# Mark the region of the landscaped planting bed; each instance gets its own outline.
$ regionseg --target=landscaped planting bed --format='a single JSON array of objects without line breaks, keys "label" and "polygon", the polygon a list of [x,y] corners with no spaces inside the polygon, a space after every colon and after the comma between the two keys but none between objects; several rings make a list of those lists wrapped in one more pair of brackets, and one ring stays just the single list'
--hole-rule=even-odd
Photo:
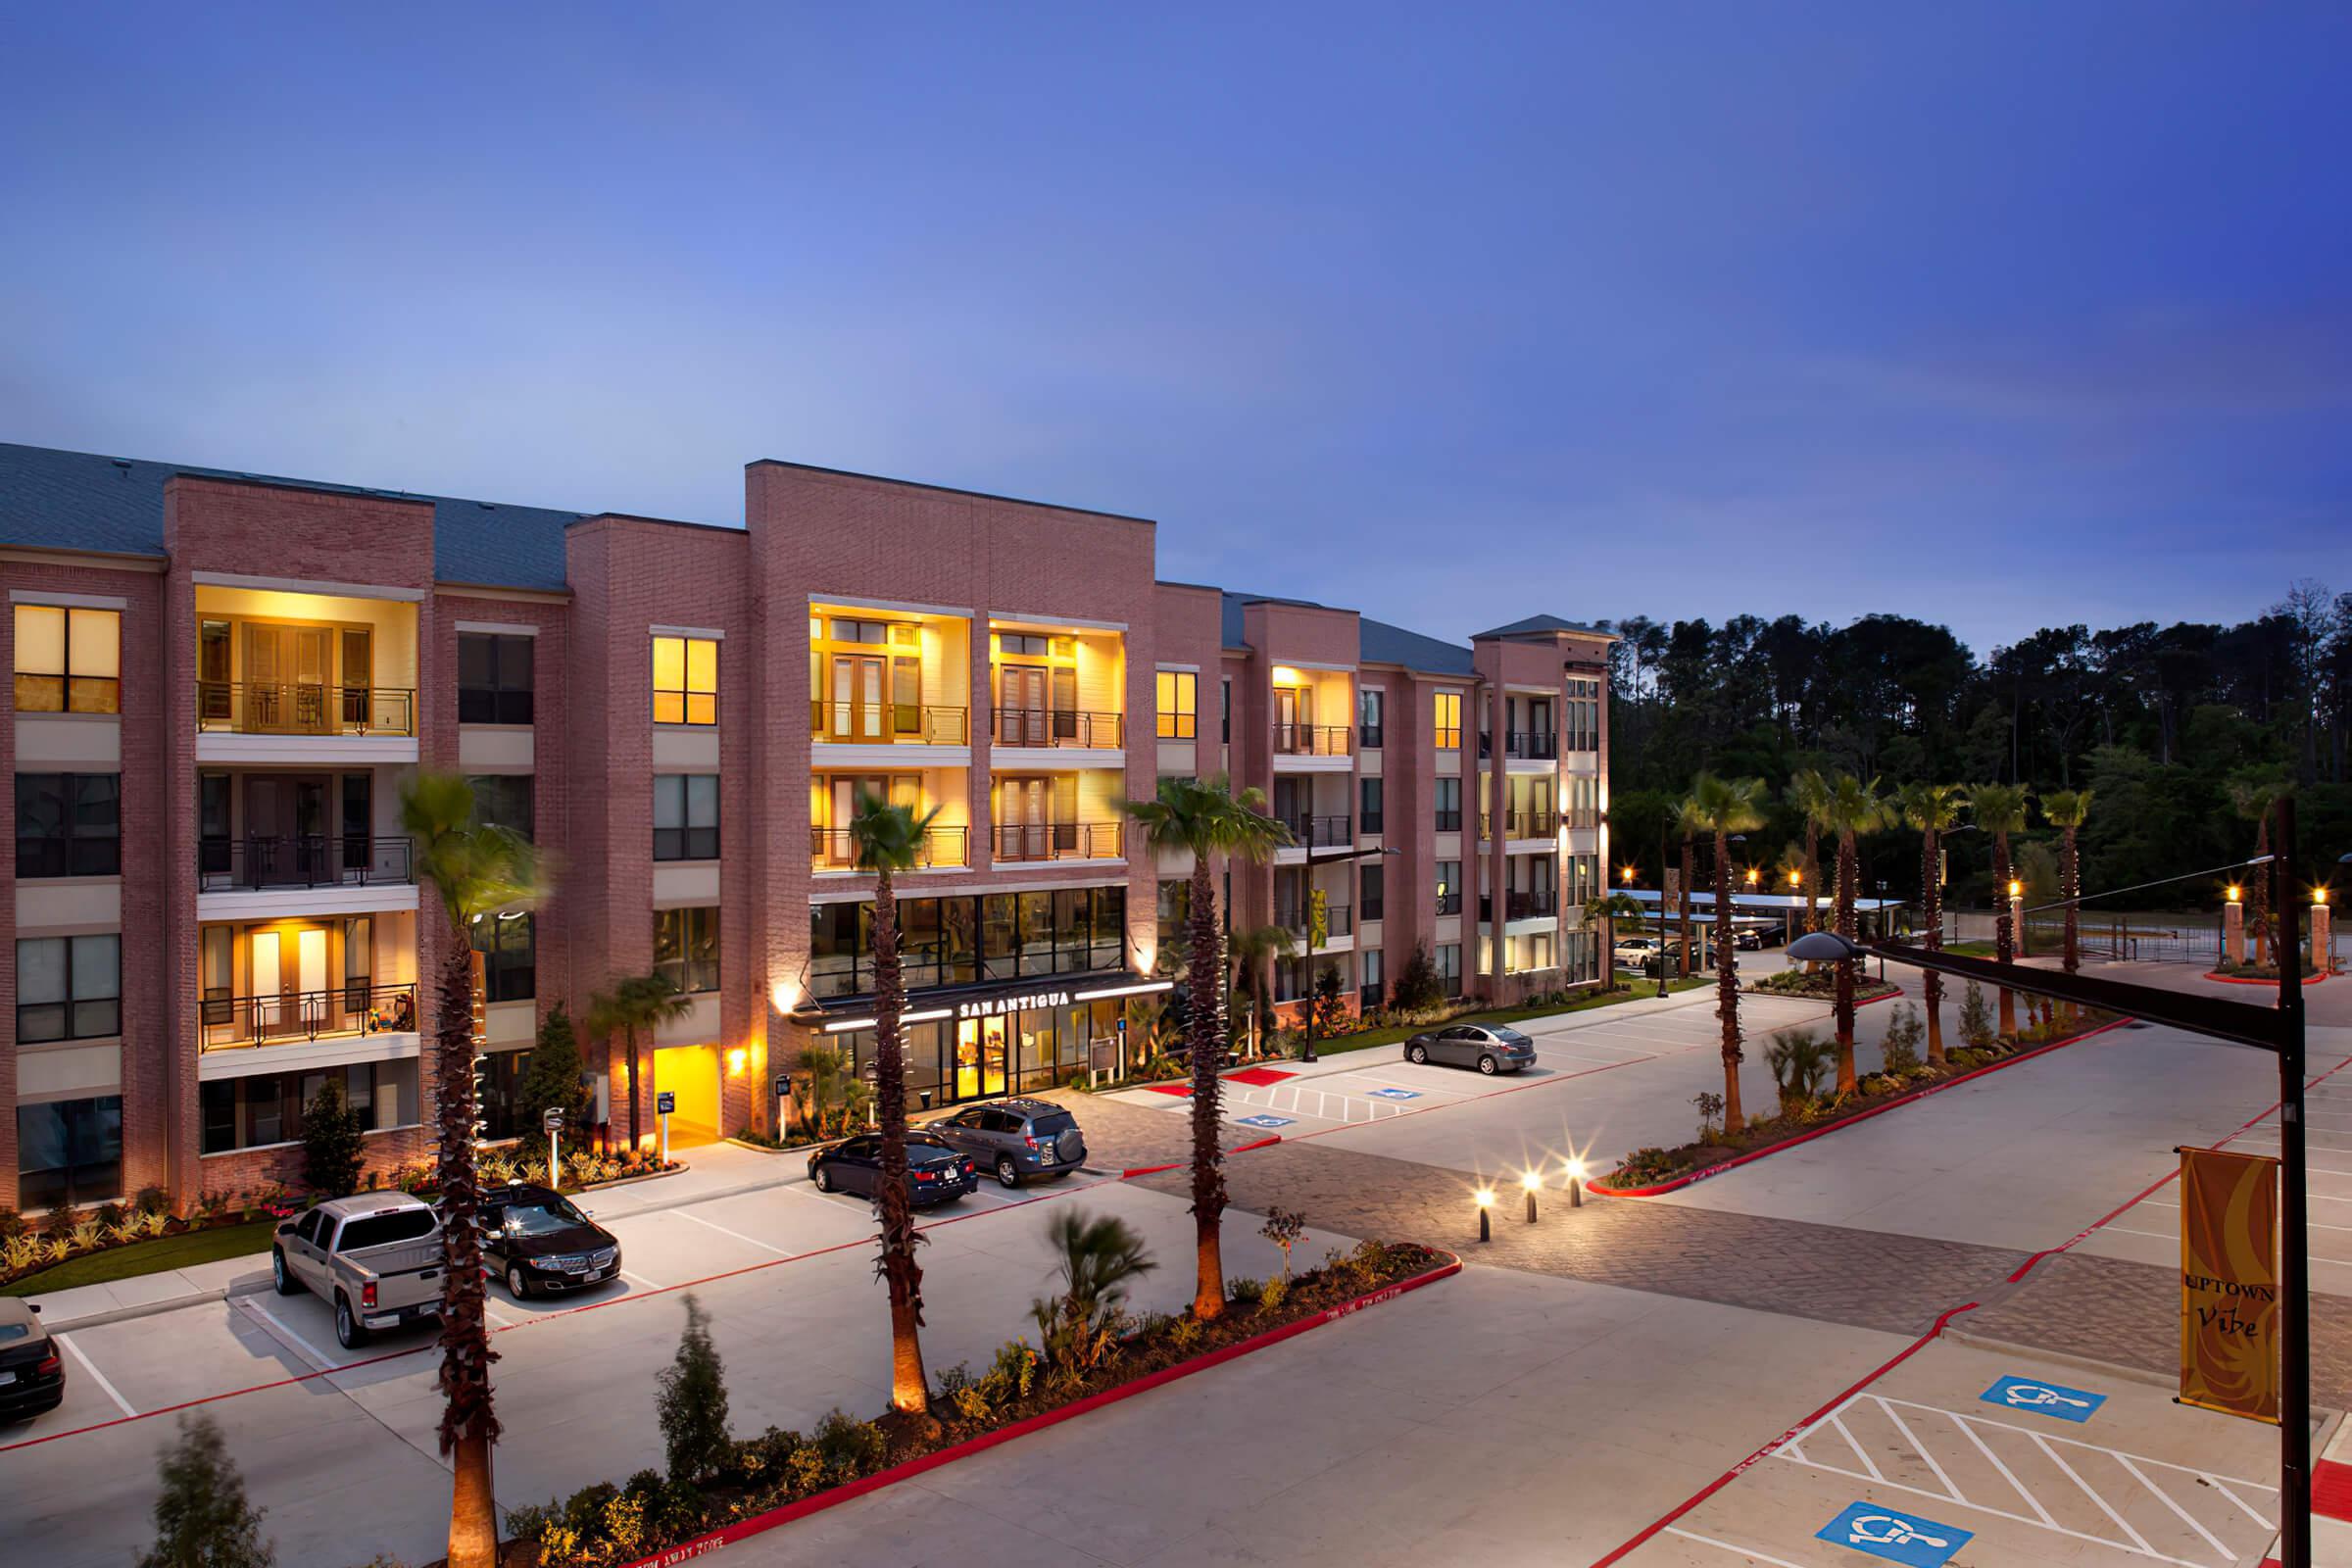
[{"label": "landscaped planting bed", "polygon": [[960,1365],[937,1376],[928,1419],[889,1413],[868,1422],[835,1409],[809,1434],[776,1429],[731,1444],[725,1460],[700,1486],[648,1469],[617,1485],[602,1482],[541,1507],[515,1508],[507,1518],[514,1537],[501,1548],[505,1568],[619,1568],[670,1552],[691,1556],[999,1443],[1357,1310],[1458,1269],[1458,1258],[1416,1244],[1364,1243],[1349,1253],[1334,1250],[1320,1266],[1286,1280],[1236,1281],[1223,1315],[1203,1323],[1189,1315],[1122,1318],[1091,1338],[1054,1335],[1052,1356],[1019,1340],[1003,1346],[990,1366],[976,1375]]}]

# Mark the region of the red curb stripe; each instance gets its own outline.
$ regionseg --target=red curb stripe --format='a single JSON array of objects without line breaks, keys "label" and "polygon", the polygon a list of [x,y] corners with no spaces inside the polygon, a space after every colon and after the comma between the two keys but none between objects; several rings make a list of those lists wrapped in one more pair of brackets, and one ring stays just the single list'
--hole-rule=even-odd
[{"label": "red curb stripe", "polygon": [[1992,1072],[2012,1066],[2115,1028],[2132,1020],[2118,1019],[2081,1034],[2048,1044],[1894,1098],[1843,1119],[1741,1154],[1703,1169],[1662,1183],[1631,1188],[1612,1188],[1602,1180],[1588,1182],[1588,1190],[1605,1197],[1643,1198],[1670,1193],[1737,1167],[1864,1122],[1880,1114]]},{"label": "red curb stripe", "polygon": [[2352,1464],[2321,1458],[2316,1464],[2311,1484],[2311,1499],[2314,1512],[2334,1520],[2352,1522]]},{"label": "red curb stripe", "polygon": [[1237,1146],[1228,1152],[1228,1154],[1236,1154],[1269,1147],[1283,1142],[1281,1135],[1276,1134],[1246,1144]]},{"label": "red curb stripe", "polygon": [[1182,1161],[1176,1161],[1160,1164],[1128,1168],[1119,1173],[1121,1181],[1181,1168],[1188,1162]]},{"label": "red curb stripe", "polygon": [[1464,1267],[1458,1254],[1432,1248],[1448,1261],[1431,1270],[1227,1347],[1049,1411],[977,1436],[872,1475],[735,1523],[628,1564],[623,1568],[661,1568],[708,1553],[1033,1433],[1270,1347],[1458,1273]]},{"label": "red curb stripe", "polygon": [[[2255,977],[2229,976],[2214,972],[2206,972],[2200,978],[2219,983],[2277,988],[2277,978],[2266,979]],[[2305,986],[2320,983],[2329,977],[2330,971],[2302,976],[2300,983]]]},{"label": "red curb stripe", "polygon": [[1952,1318],[1979,1305],[1974,1301],[1944,1311],[1925,1334],[1878,1367],[1740,1461],[1671,1511],[1658,1518],[1621,1545],[1595,1561],[1591,1568],[1605,1568],[1616,1563],[1703,1502],[1801,1431],[1918,1352],[1941,1335]]}]

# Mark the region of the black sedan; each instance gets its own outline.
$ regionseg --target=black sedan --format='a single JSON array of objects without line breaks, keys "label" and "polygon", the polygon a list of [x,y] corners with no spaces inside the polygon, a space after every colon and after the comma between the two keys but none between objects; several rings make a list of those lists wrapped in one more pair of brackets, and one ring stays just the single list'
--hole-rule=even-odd
[{"label": "black sedan", "polygon": [[25,1419],[58,1407],[65,1395],[65,1379],[60,1349],[47,1334],[37,1315],[39,1309],[18,1298],[0,1298],[0,1420]]},{"label": "black sedan", "polygon": [[486,1266],[500,1271],[512,1296],[519,1299],[545,1292],[580,1289],[612,1279],[620,1273],[620,1249],[616,1238],[560,1194],[543,1186],[516,1184],[485,1194],[482,1208],[482,1240]]},{"label": "black sedan", "polygon": [[[978,1184],[975,1162],[936,1135],[912,1132],[906,1136],[907,1178],[911,1203],[917,1207],[959,1199],[975,1191]],[[873,1197],[879,1187],[881,1143],[880,1136],[862,1136],[818,1151],[808,1158],[810,1179],[820,1192],[836,1192]]]}]

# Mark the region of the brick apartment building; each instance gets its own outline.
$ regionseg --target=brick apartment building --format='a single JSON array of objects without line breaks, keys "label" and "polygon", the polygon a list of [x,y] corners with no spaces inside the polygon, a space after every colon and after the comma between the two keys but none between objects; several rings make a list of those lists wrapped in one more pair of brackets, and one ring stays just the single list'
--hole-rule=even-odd
[{"label": "brick apartment building", "polygon": [[[1327,929],[1314,965],[1336,967],[1348,998],[1375,998],[1421,946],[1452,988],[1500,1000],[1594,980],[1599,959],[1580,911],[1605,866],[1606,633],[1541,615],[1452,645],[1335,608],[1155,580],[1151,521],[766,461],[748,466],[744,527],[574,514],[0,445],[0,562],[13,707],[0,730],[19,824],[0,913],[13,962],[0,965],[0,1201],[30,1210],[164,1187],[178,1195],[250,1189],[284,1167],[308,1098],[335,1072],[368,1118],[375,1162],[424,1157],[432,1084],[418,984],[454,940],[398,826],[401,785],[420,767],[469,775],[481,814],[529,835],[554,866],[558,893],[541,908],[496,919],[488,938],[487,1134],[517,1134],[510,1097],[541,1019],[630,975],[662,973],[692,1000],[644,1054],[643,1102],[670,1091],[684,1139],[773,1125],[776,1080],[819,1037],[871,1058],[870,878],[851,867],[849,805],[862,789],[938,810],[917,869],[902,878],[911,1084],[939,1104],[1065,1082],[1092,1060],[1131,999],[1152,996],[1191,867],[1147,851],[1118,808],[1167,775],[1225,773],[1261,789],[1298,846],[1221,879],[1232,924],[1306,927],[1319,889]],[[606,1117],[627,1123],[617,1043],[582,1041]],[[1303,957],[1281,965],[1276,996],[1296,1004],[1310,972]]]}]

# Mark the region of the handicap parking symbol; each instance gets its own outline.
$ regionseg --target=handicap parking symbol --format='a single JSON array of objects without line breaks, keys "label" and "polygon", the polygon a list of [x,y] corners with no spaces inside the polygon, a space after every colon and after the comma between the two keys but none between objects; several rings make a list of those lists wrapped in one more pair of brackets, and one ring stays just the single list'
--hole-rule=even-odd
[{"label": "handicap parking symbol", "polygon": [[1982,1400],[2012,1409],[2033,1410],[2041,1414],[2077,1423],[2086,1422],[2105,1400],[2104,1395],[2004,1375],[1980,1396]]},{"label": "handicap parking symbol", "polygon": [[1816,1535],[1818,1539],[1913,1568],[1942,1568],[1960,1547],[1973,1538],[1973,1532],[1867,1502],[1856,1502],[1847,1507]]},{"label": "handicap parking symbol", "polygon": [[1294,1119],[1266,1114],[1256,1114],[1238,1119],[1238,1124],[1262,1129],[1275,1129],[1293,1124]]},{"label": "handicap parking symbol", "polygon": [[1406,1101],[1421,1098],[1420,1093],[1400,1088],[1384,1087],[1368,1091],[1369,1096],[1395,1101]]}]

